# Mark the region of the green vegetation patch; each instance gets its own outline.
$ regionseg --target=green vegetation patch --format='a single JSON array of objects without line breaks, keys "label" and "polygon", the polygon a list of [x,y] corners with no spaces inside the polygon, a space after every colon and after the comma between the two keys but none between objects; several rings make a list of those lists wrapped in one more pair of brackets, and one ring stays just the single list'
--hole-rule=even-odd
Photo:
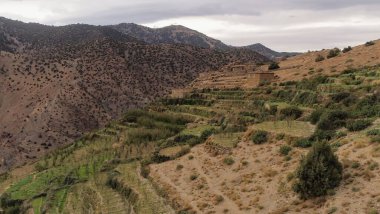
[{"label": "green vegetation patch", "polygon": [[307,137],[311,136],[314,132],[315,128],[315,126],[307,122],[301,121],[296,121],[292,120],[290,121],[270,121],[257,124],[253,125],[252,128],[256,130],[265,130],[265,131],[277,134],[283,134],[295,137]]},{"label": "green vegetation patch", "polygon": [[216,134],[212,136],[212,142],[223,147],[230,148],[236,147],[236,146],[240,141],[243,133],[239,132],[237,133],[222,133]]},{"label": "green vegetation patch", "polygon": [[184,129],[180,134],[185,135],[194,135],[200,137],[204,131],[218,128],[215,126],[207,125],[207,124],[205,125],[198,125],[194,127]]}]

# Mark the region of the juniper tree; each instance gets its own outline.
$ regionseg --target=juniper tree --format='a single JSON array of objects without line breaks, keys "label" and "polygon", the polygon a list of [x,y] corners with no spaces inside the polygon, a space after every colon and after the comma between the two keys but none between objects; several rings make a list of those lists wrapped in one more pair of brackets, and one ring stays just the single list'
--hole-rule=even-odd
[{"label": "juniper tree", "polygon": [[337,157],[333,152],[329,144],[325,142],[316,142],[312,148],[306,156],[301,159],[300,165],[296,172],[296,176],[297,180],[293,187],[295,192],[297,192],[300,196],[300,198],[305,199],[322,196],[327,194],[329,190],[333,189],[339,185],[342,179],[342,165],[339,161]]}]

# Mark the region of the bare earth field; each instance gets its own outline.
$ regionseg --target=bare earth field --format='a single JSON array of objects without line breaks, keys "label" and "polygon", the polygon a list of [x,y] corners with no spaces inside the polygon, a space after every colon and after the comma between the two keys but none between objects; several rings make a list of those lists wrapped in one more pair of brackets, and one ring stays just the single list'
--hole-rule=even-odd
[{"label": "bare earth field", "polygon": [[[256,145],[248,141],[243,141],[227,155],[213,156],[205,149],[205,144],[194,147],[189,154],[178,159],[160,164],[151,165],[151,176],[154,181],[160,184],[164,190],[168,192],[169,200],[177,201],[186,207],[198,213],[327,213],[335,208],[340,213],[367,213],[374,208],[380,210],[380,184],[379,169],[369,170],[371,163],[380,161],[379,145],[369,143],[367,138],[358,132],[340,140],[344,144],[337,151],[338,156],[345,166],[345,177],[342,185],[336,190],[335,195],[328,196],[324,199],[301,201],[291,189],[292,173],[296,168],[301,157],[308,150],[296,148],[291,151],[291,160],[286,160],[279,153],[279,147],[287,142],[274,140],[271,144]],[[224,163],[224,158],[232,158],[234,162],[231,166]],[[353,162],[360,163],[358,168],[351,168]],[[182,169],[178,169],[178,165],[183,165]]]}]

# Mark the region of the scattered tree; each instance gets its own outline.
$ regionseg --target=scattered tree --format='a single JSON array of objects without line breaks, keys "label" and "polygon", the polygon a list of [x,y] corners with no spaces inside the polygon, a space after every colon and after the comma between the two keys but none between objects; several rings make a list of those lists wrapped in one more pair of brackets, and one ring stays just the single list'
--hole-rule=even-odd
[{"label": "scattered tree", "polygon": [[365,46],[371,46],[375,44],[375,42],[373,41],[369,41],[365,43]]},{"label": "scattered tree", "polygon": [[315,62],[319,62],[325,60],[325,57],[321,56],[323,55],[318,55],[315,60]]},{"label": "scattered tree", "polygon": [[339,185],[342,179],[342,174],[343,168],[337,157],[333,152],[329,144],[325,142],[316,142],[313,146],[310,152],[301,160],[300,165],[296,172],[296,176],[297,180],[293,187],[295,192],[297,192],[302,199],[307,199],[327,195],[329,190],[331,190]]},{"label": "scattered tree", "polygon": [[269,66],[269,68],[267,69],[271,70],[275,70],[280,68],[279,64],[276,62],[272,62]]},{"label": "scattered tree", "polygon": [[253,143],[258,144],[262,144],[266,142],[267,142],[268,138],[268,132],[260,130],[258,131],[257,131],[252,135],[252,139],[251,137]]},{"label": "scattered tree", "polygon": [[341,51],[339,48],[335,48],[331,50],[330,50],[327,56],[328,59],[335,57],[339,55]]},{"label": "scattered tree", "polygon": [[352,48],[353,47],[349,46],[345,48],[341,51],[344,53],[346,53],[352,50]]}]

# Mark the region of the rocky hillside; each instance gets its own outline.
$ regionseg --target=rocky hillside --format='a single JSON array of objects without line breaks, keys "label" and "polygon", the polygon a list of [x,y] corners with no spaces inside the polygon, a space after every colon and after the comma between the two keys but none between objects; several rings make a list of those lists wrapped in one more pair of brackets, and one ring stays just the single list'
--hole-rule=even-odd
[{"label": "rocky hillside", "polygon": [[111,26],[113,28],[125,34],[139,39],[147,43],[152,44],[159,44],[163,43],[168,44],[185,44],[194,46],[198,47],[215,49],[220,50],[226,50],[231,48],[220,41],[209,37],[201,33],[183,26],[178,25],[174,25],[166,27],[160,28],[151,28],[131,23],[122,23],[122,24]]},{"label": "rocky hillside", "polygon": [[[214,39],[194,30],[178,25],[174,25],[166,27],[160,28],[151,28],[136,24],[132,23],[122,23],[122,24],[110,26],[114,29],[129,36],[134,37],[149,44],[185,44],[205,48],[209,48],[219,50],[228,50],[237,49],[238,47],[229,46],[218,40]],[[248,46],[242,47],[256,52],[272,60],[277,58],[293,56],[297,55],[299,53],[277,52],[259,43]]]},{"label": "rocky hillside", "polygon": [[71,143],[85,132],[103,126],[112,119],[117,118],[128,109],[143,106],[155,99],[169,93],[172,88],[183,87],[196,78],[198,73],[208,70],[214,70],[233,62],[254,62],[261,63],[268,60],[264,57],[252,51],[240,50],[222,52],[190,46],[173,44],[153,45],[144,44],[109,27],[101,27],[86,25],[72,25],[60,27],[55,27],[36,24],[29,24],[0,18],[0,122],[1,126],[0,137],[0,171],[4,171],[15,165],[34,160],[54,149]]},{"label": "rocky hillside", "polygon": [[289,57],[294,56],[299,54],[300,53],[284,52],[277,52],[259,43],[243,47],[254,51],[273,60],[277,58],[285,57]]}]

